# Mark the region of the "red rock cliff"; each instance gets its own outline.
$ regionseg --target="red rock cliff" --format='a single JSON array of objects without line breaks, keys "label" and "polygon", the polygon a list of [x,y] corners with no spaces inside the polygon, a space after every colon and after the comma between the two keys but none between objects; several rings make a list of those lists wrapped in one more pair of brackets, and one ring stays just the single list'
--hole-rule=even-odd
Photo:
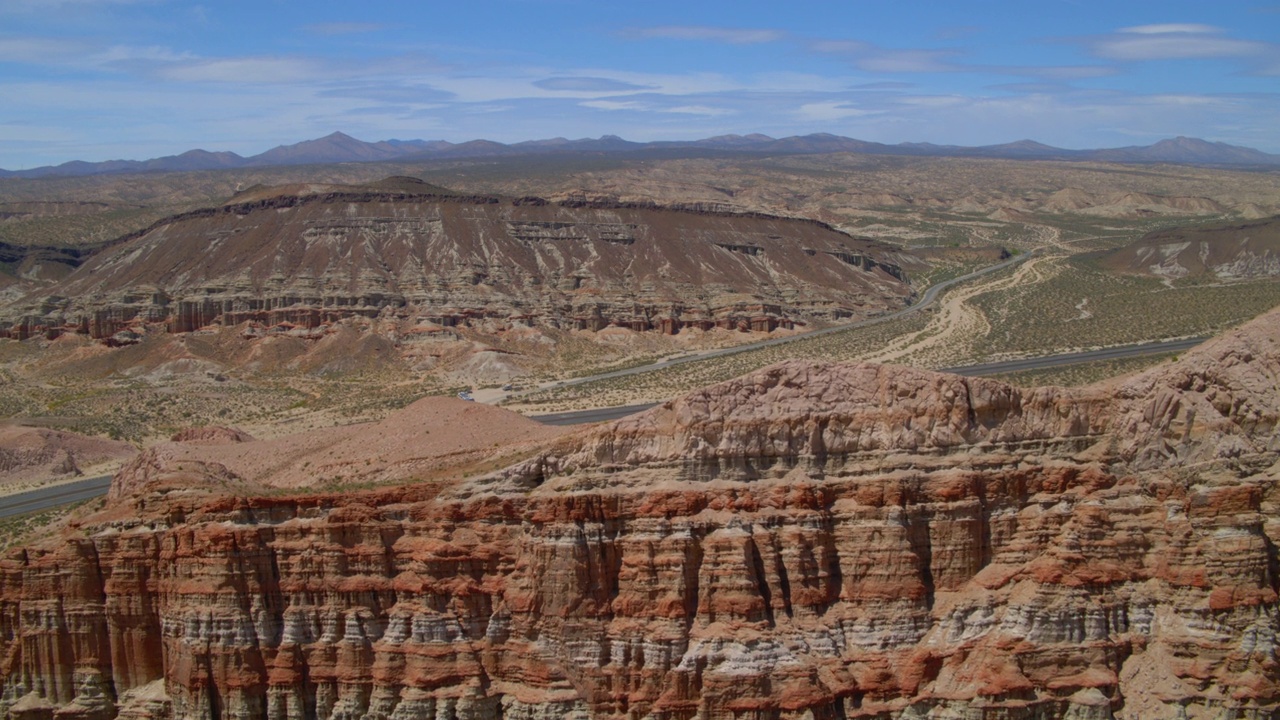
[{"label": "red rock cliff", "polygon": [[638,416],[561,440],[528,462],[475,480],[334,495],[235,498],[208,477],[145,455],[120,479],[137,487],[63,540],[12,552],[0,565],[0,705],[14,718],[340,718],[1090,718],[1273,717],[1280,706],[1275,505],[1280,407],[1280,314],[1274,313],[1161,368],[1110,387],[1029,390],[905,368],[787,363],[682,398]]}]

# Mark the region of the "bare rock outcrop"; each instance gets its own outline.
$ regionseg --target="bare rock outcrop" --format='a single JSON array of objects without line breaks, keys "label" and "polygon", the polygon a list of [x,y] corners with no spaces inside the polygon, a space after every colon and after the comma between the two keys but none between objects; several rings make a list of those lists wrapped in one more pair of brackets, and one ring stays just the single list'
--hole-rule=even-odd
[{"label": "bare rock outcrop", "polygon": [[82,469],[106,463],[126,460],[139,452],[131,443],[84,435],[56,429],[7,424],[0,426],[0,487],[17,486],[64,477],[73,477],[82,474]]},{"label": "bare rock outcrop", "polygon": [[96,253],[64,279],[0,310],[0,336],[21,339],[79,333],[118,344],[136,340],[139,327],[155,324],[177,333],[250,322],[262,327],[312,331],[352,318],[398,318],[430,327],[481,325],[537,326],[595,331],[611,326],[672,334],[686,328],[768,331],[816,321],[864,317],[903,306],[913,294],[901,267],[905,255],[891,246],[848,235],[820,222],[694,207],[660,208],[654,204],[444,195],[374,187],[303,186],[261,190],[238,197],[229,204],[174,216]]},{"label": "bare rock outcrop", "polygon": [[1177,228],[1153,232],[1126,246],[1106,253],[1101,260],[1104,264],[1118,271],[1151,275],[1168,279],[1192,278],[1210,276],[1226,280],[1245,280],[1280,276],[1280,217],[1272,217],[1258,221],[1210,227]]},{"label": "bare rock outcrop", "polygon": [[0,705],[13,717],[336,718],[772,718],[1268,718],[1280,711],[1277,478],[1280,473],[1280,311],[1140,376],[1083,390],[1031,389],[892,366],[785,363],[675,400],[636,417],[555,439],[522,462],[479,477],[413,483],[349,492],[257,496],[225,491],[193,464],[153,462],[152,478],[54,541],[10,552],[0,564]]},{"label": "bare rock outcrop", "polygon": [[242,430],[235,428],[220,426],[200,426],[185,428],[177,432],[170,438],[171,442],[184,443],[218,444],[250,442],[254,440],[253,436]]}]

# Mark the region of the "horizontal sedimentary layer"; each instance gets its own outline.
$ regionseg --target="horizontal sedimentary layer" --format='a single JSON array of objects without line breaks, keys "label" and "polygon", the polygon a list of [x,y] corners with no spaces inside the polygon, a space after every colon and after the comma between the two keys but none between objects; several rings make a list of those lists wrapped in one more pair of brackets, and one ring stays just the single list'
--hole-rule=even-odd
[{"label": "horizontal sedimentary layer", "polygon": [[282,196],[193,212],[172,218],[98,252],[65,279],[0,311],[0,331],[15,338],[78,332],[105,339],[133,323],[163,323],[177,333],[213,324],[286,322],[309,327],[354,316],[375,316],[384,312],[414,312],[445,325],[497,318],[550,327],[598,329],[610,325],[675,332],[682,327],[732,326],[766,330],[811,321],[864,317],[903,306],[913,296],[900,264],[909,258],[889,247],[841,233],[821,223],[759,215],[737,215],[626,204],[553,204],[537,200],[335,192],[303,196]]},{"label": "horizontal sedimentary layer", "polygon": [[715,328],[762,332],[820,321],[838,322],[854,316],[840,309],[736,302],[726,305],[693,306],[677,302],[648,304],[632,301],[582,300],[553,303],[541,298],[529,298],[528,302],[504,300],[481,304],[466,294],[441,293],[439,297],[410,297],[382,295],[312,297],[235,295],[195,300],[176,300],[156,291],[145,297],[125,296],[118,300],[90,304],[78,302],[47,303],[41,315],[28,315],[6,326],[0,320],[0,337],[24,340],[35,336],[53,339],[65,334],[83,334],[95,339],[109,338],[117,333],[157,325],[172,333],[190,332],[214,326],[229,327],[249,323],[264,327],[315,329],[333,325],[351,318],[387,318],[415,322],[425,328],[437,327],[518,326],[597,331],[611,326],[673,335],[686,328],[708,330]]},{"label": "horizontal sedimentary layer", "polygon": [[1280,456],[1280,324],[1275,313],[1142,375],[1090,390],[1033,389],[896,367],[786,363],[683,397],[632,419],[562,437],[527,461],[484,476],[355,492],[260,496],[225,465],[174,461],[149,450],[117,476],[111,504],[60,539],[13,551],[0,564],[0,709],[19,717],[256,718],[445,717],[706,718],[1079,718],[1272,717],[1280,708],[1280,668],[1273,659],[1280,622],[1276,469]]}]

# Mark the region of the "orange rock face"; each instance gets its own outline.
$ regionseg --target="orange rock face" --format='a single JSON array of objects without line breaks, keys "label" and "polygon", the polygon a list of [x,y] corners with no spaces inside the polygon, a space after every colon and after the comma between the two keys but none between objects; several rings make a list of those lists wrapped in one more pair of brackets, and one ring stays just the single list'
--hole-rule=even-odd
[{"label": "orange rock face", "polygon": [[562,438],[525,462],[477,479],[331,494],[237,498],[165,464],[160,456],[108,507],[61,541],[11,552],[0,565],[0,708],[22,718],[699,718],[1082,718],[1273,717],[1280,705],[1275,511],[1280,407],[1280,314],[1273,314],[1162,367],[1110,387],[1032,390],[897,367],[787,363],[681,398],[642,415]]}]

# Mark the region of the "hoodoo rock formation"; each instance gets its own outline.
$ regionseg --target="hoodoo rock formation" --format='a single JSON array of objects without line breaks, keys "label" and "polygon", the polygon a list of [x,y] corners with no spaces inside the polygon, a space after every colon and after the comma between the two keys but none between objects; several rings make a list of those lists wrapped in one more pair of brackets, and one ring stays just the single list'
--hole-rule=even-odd
[{"label": "hoodoo rock formation", "polygon": [[675,333],[684,327],[769,330],[814,321],[864,317],[902,306],[912,294],[900,267],[904,257],[889,246],[850,236],[813,221],[651,206],[431,194],[432,187],[401,180],[393,186],[308,186],[253,190],[226,205],[176,216],[95,254],[62,281],[39,290],[0,313],[0,335],[19,339],[75,332],[106,340],[144,324],[163,324],[174,333],[247,322],[312,330],[353,317],[384,317],[429,327],[464,325],[526,325],[595,330],[611,326]]},{"label": "hoodoo rock formation", "polygon": [[123,493],[58,539],[10,552],[0,565],[0,706],[13,718],[700,718],[1271,718],[1280,710],[1277,479],[1280,474],[1280,316],[1279,310],[1142,375],[1085,390],[1032,389],[893,366],[786,363],[680,398],[638,416],[556,439],[525,461],[483,476],[343,493],[246,496],[228,491],[236,479],[144,456],[117,478]]}]

